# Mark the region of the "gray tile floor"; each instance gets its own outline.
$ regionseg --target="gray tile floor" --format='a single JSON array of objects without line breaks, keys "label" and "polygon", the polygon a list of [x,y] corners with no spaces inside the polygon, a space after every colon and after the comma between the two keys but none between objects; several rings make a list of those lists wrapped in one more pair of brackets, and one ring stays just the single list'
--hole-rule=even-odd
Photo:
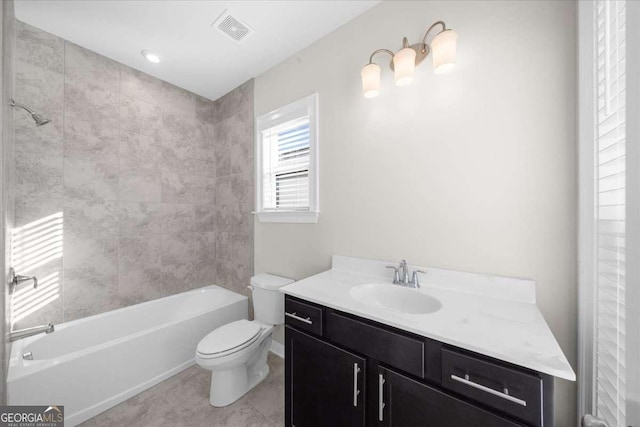
[{"label": "gray tile floor", "polygon": [[228,427],[274,427],[284,425],[284,360],[270,353],[268,362],[271,370],[269,376],[261,383],[235,403],[223,408],[214,408],[208,402],[211,377],[211,372],[196,365],[83,423],[83,427],[102,426],[106,427],[121,426],[154,427],[158,426],[187,427],[223,426]]}]

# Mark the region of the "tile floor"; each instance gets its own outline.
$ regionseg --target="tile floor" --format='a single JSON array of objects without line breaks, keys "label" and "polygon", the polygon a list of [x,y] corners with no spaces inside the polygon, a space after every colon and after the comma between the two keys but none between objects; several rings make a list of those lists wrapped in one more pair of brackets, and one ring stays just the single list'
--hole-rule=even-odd
[{"label": "tile floor", "polygon": [[89,420],[80,425],[84,427],[102,426],[107,427],[119,426],[136,427],[211,427],[215,426],[236,427],[274,427],[284,425],[284,360],[270,353],[269,358],[270,374],[264,381],[235,403],[223,408],[213,408],[208,401],[211,376],[210,371],[205,370],[196,365]]}]

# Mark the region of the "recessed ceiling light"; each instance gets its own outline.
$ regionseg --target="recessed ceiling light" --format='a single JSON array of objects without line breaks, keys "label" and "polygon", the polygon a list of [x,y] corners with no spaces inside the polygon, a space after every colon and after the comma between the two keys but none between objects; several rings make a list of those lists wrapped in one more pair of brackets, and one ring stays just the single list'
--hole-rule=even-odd
[{"label": "recessed ceiling light", "polygon": [[149,62],[154,63],[159,63],[160,61],[160,57],[156,53],[146,50],[144,50],[140,52]]}]

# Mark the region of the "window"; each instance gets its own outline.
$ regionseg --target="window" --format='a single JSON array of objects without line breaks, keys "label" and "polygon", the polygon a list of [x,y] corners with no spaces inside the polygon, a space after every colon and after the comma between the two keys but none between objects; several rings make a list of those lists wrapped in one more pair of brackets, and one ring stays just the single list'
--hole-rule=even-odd
[{"label": "window", "polygon": [[610,427],[625,427],[640,422],[638,396],[640,372],[639,365],[638,303],[640,292],[637,286],[639,273],[637,260],[640,247],[639,183],[640,155],[636,142],[639,128],[633,117],[637,117],[640,86],[639,72],[638,21],[640,10],[636,2],[596,0],[591,2],[579,2],[580,22],[580,262],[580,339],[579,370],[580,414],[593,413]]},{"label": "window", "polygon": [[595,9],[594,24],[596,33],[595,54],[596,58],[595,87],[596,106],[595,117],[595,180],[595,204],[596,274],[595,360],[596,364],[595,388],[596,414],[613,427],[626,426],[625,419],[625,269],[625,144],[625,2],[597,0]]},{"label": "window", "polygon": [[317,93],[257,118],[257,141],[257,214],[260,222],[316,223],[318,215],[318,182],[317,163],[318,159],[317,116]]}]

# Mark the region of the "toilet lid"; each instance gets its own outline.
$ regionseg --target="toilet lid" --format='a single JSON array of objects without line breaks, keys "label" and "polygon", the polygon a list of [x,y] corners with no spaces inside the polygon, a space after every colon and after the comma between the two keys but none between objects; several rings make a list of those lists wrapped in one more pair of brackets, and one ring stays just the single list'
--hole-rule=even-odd
[{"label": "toilet lid", "polygon": [[257,323],[242,319],[222,326],[216,329],[204,337],[197,346],[197,352],[201,354],[210,356],[237,351],[247,346],[255,341],[259,336],[261,329]]}]

